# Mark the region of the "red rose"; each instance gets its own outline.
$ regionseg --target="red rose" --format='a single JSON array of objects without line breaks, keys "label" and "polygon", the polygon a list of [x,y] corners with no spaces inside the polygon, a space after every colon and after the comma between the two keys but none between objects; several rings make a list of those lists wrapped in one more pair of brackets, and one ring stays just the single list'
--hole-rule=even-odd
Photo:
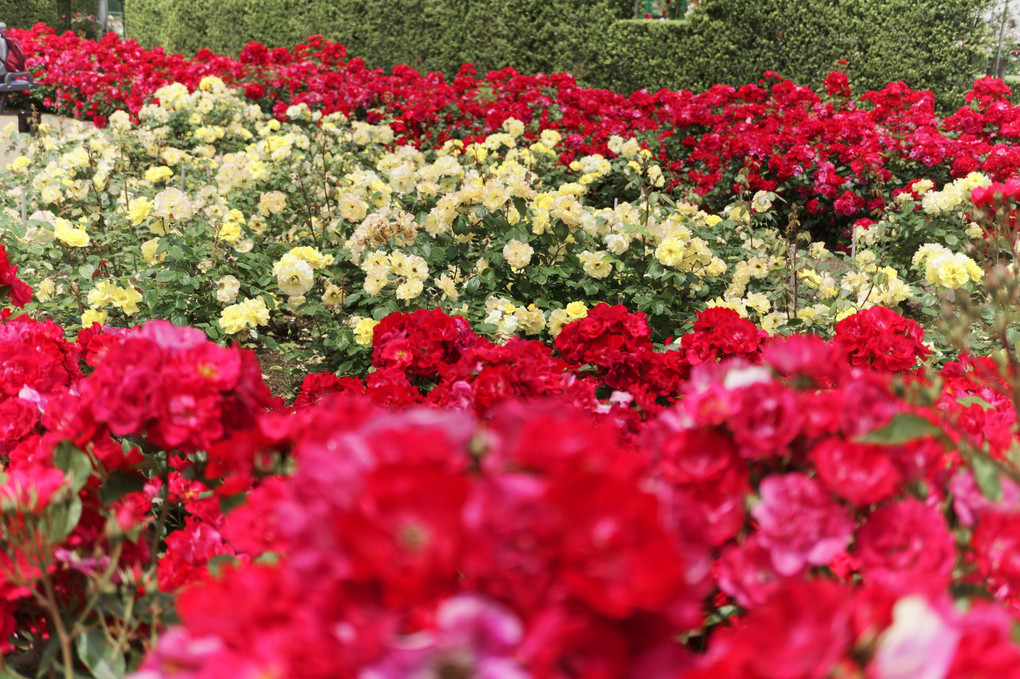
[{"label": "red rose", "polygon": [[796,394],[786,386],[776,381],[755,383],[743,389],[736,395],[737,403],[734,414],[727,423],[739,448],[741,457],[755,459],[788,453],[787,446],[799,435],[802,419]]},{"label": "red rose", "polygon": [[992,579],[995,583],[1008,586],[1014,594],[1020,591],[1020,515],[985,512],[979,517],[977,526],[973,533],[972,542],[976,563],[980,572],[985,578]]},{"label": "red rose", "polygon": [[261,99],[266,95],[266,87],[260,83],[249,83],[245,88],[244,95],[251,100],[257,100]]},{"label": "red rose", "polygon": [[908,499],[895,504],[884,506],[873,512],[857,533],[855,554],[859,568],[866,582],[882,585],[904,594],[914,592],[936,593],[946,588],[951,582],[956,553],[954,539],[941,512],[935,507],[925,505],[915,499]]},{"label": "red rose", "polygon": [[837,438],[830,438],[821,442],[811,451],[810,456],[816,467],[819,478],[826,487],[834,493],[861,507],[876,503],[889,497],[899,490],[902,478],[890,458],[888,447],[857,443]]}]

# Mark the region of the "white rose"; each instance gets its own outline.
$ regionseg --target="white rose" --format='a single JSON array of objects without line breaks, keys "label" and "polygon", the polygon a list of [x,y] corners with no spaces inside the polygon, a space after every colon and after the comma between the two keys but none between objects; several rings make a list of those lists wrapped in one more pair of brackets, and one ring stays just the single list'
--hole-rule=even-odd
[{"label": "white rose", "polygon": [[235,300],[239,290],[239,282],[237,278],[231,275],[226,275],[217,282],[217,288],[216,297],[219,302],[226,304],[230,304]]},{"label": "white rose", "polygon": [[314,272],[310,265],[303,260],[297,260],[279,269],[277,273],[278,286],[283,293],[289,296],[301,296],[308,292],[314,283]]}]

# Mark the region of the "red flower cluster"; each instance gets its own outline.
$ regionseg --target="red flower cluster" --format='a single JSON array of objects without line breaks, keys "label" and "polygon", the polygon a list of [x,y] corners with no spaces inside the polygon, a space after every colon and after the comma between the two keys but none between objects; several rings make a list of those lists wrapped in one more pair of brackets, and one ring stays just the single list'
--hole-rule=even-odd
[{"label": "red flower cluster", "polygon": [[[225,667],[251,677],[268,671],[283,677],[401,677],[445,671],[511,677],[675,677],[821,677],[840,671],[892,678],[894,669],[942,662],[943,676],[964,676],[966,662],[994,669],[1020,658],[998,609],[979,605],[963,616],[947,606],[955,565],[962,555],[953,538],[945,498],[931,491],[918,500],[909,490],[941,473],[943,447],[930,437],[898,445],[863,444],[855,440],[910,409],[892,394],[888,373],[853,369],[840,346],[805,337],[763,341],[757,366],[740,357],[693,366],[682,397],[630,435],[627,420],[577,408],[560,396],[503,400],[486,410],[484,421],[447,406],[394,412],[361,397],[332,396],[273,422],[281,443],[298,463],[293,477],[261,483],[240,509],[214,519],[224,542],[215,547],[237,555],[237,567],[182,592],[178,605],[183,627],[169,631],[137,677],[217,678]],[[639,315],[608,306],[573,324],[558,350],[575,365],[609,366],[618,353],[641,353],[646,335]],[[984,538],[1020,517],[1020,488],[1011,507],[982,507],[973,494],[960,494],[978,516],[975,544],[979,566],[995,582],[1012,583],[1005,542]],[[528,342],[490,348],[476,340],[443,373],[456,375],[461,362],[495,350],[525,353]],[[935,637],[904,648],[902,636],[923,624]],[[399,317],[397,336],[439,319]],[[737,603],[736,615],[720,627],[711,609]],[[679,643],[679,636],[709,640],[705,655]],[[271,567],[254,563],[267,550],[281,560]],[[287,630],[302,629],[302,644],[291,644]],[[975,657],[974,644],[987,644],[988,656]]]},{"label": "red flower cluster", "polygon": [[[1003,404],[979,385],[980,360],[949,367],[939,412],[920,411],[895,395],[894,373],[912,371],[920,349],[893,361],[882,343],[919,340],[909,323],[886,309],[861,312],[829,343],[813,337],[770,338],[729,311],[707,310],[673,351],[655,351],[642,315],[603,305],[563,329],[555,349],[519,338],[498,346],[474,334],[464,321],[434,310],[397,315],[377,325],[373,372],[367,378],[310,376],[299,404],[290,410],[272,401],[249,352],[215,346],[197,331],[156,321],[131,330],[84,330],[72,344],[56,325],[19,318],[0,321],[0,444],[8,466],[0,488],[10,552],[0,556],[4,572],[22,575],[0,580],[0,627],[48,637],[47,621],[29,592],[45,572],[68,611],[79,611],[88,574],[109,566],[112,540],[119,540],[116,572],[135,578],[159,544],[158,585],[175,596],[181,625],[165,632],[135,679],[399,677],[485,674],[512,679],[586,677],[822,677],[836,673],[887,678],[910,668],[921,676],[1010,675],[1020,663],[1005,610],[985,603],[960,614],[951,604],[965,582],[1012,606],[1020,580],[1013,547],[1020,532],[1020,486],[1002,479],[1002,500],[985,498],[973,473],[944,447],[948,434],[883,445],[860,438],[903,417],[952,418],[955,430],[978,441],[1005,436],[995,413]],[[43,571],[23,530],[36,515],[79,501],[81,517],[48,551]],[[150,516],[157,496],[183,517],[162,541],[152,542]],[[988,397],[987,419],[975,419],[966,398]],[[155,477],[144,471],[156,457],[173,467]],[[225,513],[220,497],[242,496],[245,504]],[[641,375],[626,371],[628,361],[647,367]]]},{"label": "red flower cluster", "polygon": [[93,432],[120,437],[143,436],[160,449],[180,452],[171,463],[180,470],[197,466],[188,454],[204,450],[208,455],[198,470],[210,478],[223,479],[223,493],[233,493],[246,482],[257,464],[252,447],[261,443],[253,427],[258,413],[269,408],[273,400],[252,352],[235,348],[224,349],[206,340],[204,332],[191,328],[179,328],[158,319],[135,330],[107,333],[88,342],[89,351],[97,341],[104,347],[94,361],[95,371],[77,385],[80,397],[77,410],[66,413],[69,433]]},{"label": "red flower cluster", "polygon": [[919,360],[930,354],[930,349],[923,344],[923,329],[914,321],[907,319],[885,307],[872,307],[854,314],[838,322],[835,327],[835,342],[847,355],[851,364],[856,367],[867,367],[882,372],[902,372],[912,369]]},{"label": "red flower cluster", "polygon": [[17,266],[10,263],[4,246],[0,243],[0,301],[7,297],[14,306],[22,307],[31,299],[32,291],[30,287],[17,277]]},{"label": "red flower cluster", "polygon": [[440,310],[420,309],[407,314],[398,312],[385,317],[374,329],[373,342],[373,364],[377,369],[400,368],[422,378],[438,373],[442,374],[442,368],[457,361],[464,351],[479,339],[470,330],[468,322],[461,317],[451,318]]}]

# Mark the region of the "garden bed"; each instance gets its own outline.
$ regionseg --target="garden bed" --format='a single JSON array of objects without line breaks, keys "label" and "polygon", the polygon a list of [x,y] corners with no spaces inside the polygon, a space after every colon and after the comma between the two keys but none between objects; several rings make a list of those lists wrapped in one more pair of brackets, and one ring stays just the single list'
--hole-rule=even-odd
[{"label": "garden bed", "polygon": [[[533,677],[1010,677],[1018,671],[1015,551],[1019,534],[1020,279],[1017,275],[1015,112],[998,80],[976,82],[969,108],[939,120],[927,95],[896,85],[854,98],[842,73],[829,76],[825,98],[777,77],[744,88],[625,97],[579,89],[566,76],[463,75],[450,84],[408,71],[367,74],[337,46],[319,41],[288,51],[249,50],[237,61],[206,54],[188,62],[116,42],[86,43],[39,32],[35,60],[49,60],[48,105],[91,118],[97,125],[47,126],[12,149],[0,203],[0,351],[0,526],[9,549],[0,554],[0,605],[5,675],[165,679],[466,676]],[[116,58],[125,50],[146,65],[129,95]],[[88,58],[105,65],[73,76],[53,65]]]}]

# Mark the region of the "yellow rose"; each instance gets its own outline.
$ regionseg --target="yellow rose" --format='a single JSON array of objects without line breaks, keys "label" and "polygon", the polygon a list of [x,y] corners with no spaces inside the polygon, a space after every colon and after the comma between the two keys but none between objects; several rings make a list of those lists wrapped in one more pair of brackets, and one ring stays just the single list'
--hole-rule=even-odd
[{"label": "yellow rose", "polygon": [[585,318],[587,316],[588,310],[585,304],[579,301],[575,301],[568,304],[565,308],[565,310],[570,320],[577,320]]},{"label": "yellow rose", "polygon": [[107,312],[99,310],[93,308],[89,308],[83,312],[81,320],[83,328],[89,328],[97,322],[100,326],[104,326],[108,318]]},{"label": "yellow rose", "polygon": [[446,274],[444,274],[435,280],[435,284],[445,298],[453,301],[457,301],[459,297],[455,282]]},{"label": "yellow rose", "polygon": [[165,181],[169,179],[173,176],[173,172],[171,168],[166,166],[154,166],[145,171],[144,177],[145,181],[152,183],[156,183]]},{"label": "yellow rose", "polygon": [[363,220],[367,214],[367,204],[357,195],[353,193],[345,193],[338,198],[338,209],[343,219],[349,222],[359,222]]},{"label": "yellow rose", "polygon": [[18,173],[30,166],[31,162],[26,156],[19,156],[14,159],[13,163],[7,166],[8,170]]},{"label": "yellow rose", "polygon": [[328,283],[322,296],[321,299],[324,305],[328,308],[335,308],[343,301],[344,297],[343,292],[341,288],[332,283]]},{"label": "yellow rose", "polygon": [[554,130],[542,130],[540,137],[542,143],[549,147],[554,147],[561,141],[562,137],[560,133]]},{"label": "yellow rose", "polygon": [[219,302],[226,304],[233,302],[236,298],[240,287],[238,279],[232,275],[224,275],[217,283],[217,288],[216,297]]},{"label": "yellow rose", "polygon": [[66,220],[58,219],[54,231],[54,237],[63,244],[69,247],[84,247],[88,246],[90,241],[88,233],[82,229],[76,228],[72,226]]},{"label": "yellow rose", "polygon": [[126,315],[132,315],[138,312],[138,302],[142,301],[142,295],[132,287],[121,288],[119,287],[113,291],[112,299],[112,303],[123,310]]},{"label": "yellow rose", "polygon": [[379,296],[383,288],[387,285],[388,281],[387,276],[368,275],[364,282],[364,289],[367,294],[371,296]]},{"label": "yellow rose", "polygon": [[556,309],[550,312],[547,327],[551,336],[554,338],[560,333],[564,325],[571,321],[567,313],[564,309]]},{"label": "yellow rose", "polygon": [[526,243],[513,239],[506,244],[503,249],[503,256],[515,274],[520,271],[530,263],[534,250],[531,246]]},{"label": "yellow rose", "polygon": [[675,237],[669,237],[662,241],[656,249],[655,254],[656,259],[664,266],[677,267],[681,265],[683,261],[685,252],[685,247],[683,243]]},{"label": "yellow rose", "polygon": [[60,202],[62,195],[59,187],[52,184],[44,186],[41,192],[41,199],[47,203],[56,203]]},{"label": "yellow rose", "polygon": [[239,303],[224,308],[218,323],[227,334],[234,334],[249,326],[255,327],[268,324],[269,312],[265,302],[261,297],[246,299]]},{"label": "yellow rose", "polygon": [[312,267],[306,262],[302,260],[297,260],[290,264],[280,267],[276,273],[278,286],[283,293],[289,296],[298,296],[303,295],[309,291],[314,283],[314,273]]},{"label": "yellow rose", "polygon": [[219,321],[220,327],[228,334],[234,334],[240,331],[246,327],[247,323],[240,305],[227,306],[222,312]]},{"label": "yellow rose", "polygon": [[403,301],[409,301],[418,297],[423,292],[423,284],[421,280],[415,279],[408,279],[396,287],[396,298]]},{"label": "yellow rose", "polygon": [[583,251],[579,256],[584,272],[589,276],[596,279],[603,279],[609,276],[612,271],[612,263],[606,260],[606,252],[599,252]]},{"label": "yellow rose", "polygon": [[218,77],[214,76],[206,76],[201,79],[199,86],[199,90],[204,91],[222,91],[226,89],[224,81]]},{"label": "yellow rose", "polygon": [[114,283],[108,279],[101,279],[96,282],[92,290],[88,291],[87,299],[90,306],[97,308],[104,308],[113,302],[113,294],[116,287]]},{"label": "yellow rose", "polygon": [[248,322],[253,326],[263,326],[267,324],[269,319],[269,311],[264,300],[260,297],[246,300],[241,304]]},{"label": "yellow rose", "polygon": [[128,215],[131,220],[133,225],[138,226],[148,218],[153,209],[153,203],[149,198],[142,196],[134,198],[130,201]]},{"label": "yellow rose", "polygon": [[[169,188],[157,194],[154,200],[154,211],[157,216],[172,222],[182,221],[191,217],[194,213],[194,209],[189,197],[177,188]],[[150,225],[150,229],[155,228]],[[156,232],[160,235],[164,234]]]},{"label": "yellow rose", "polygon": [[354,326],[355,341],[361,346],[368,347],[372,345],[374,329],[378,322],[370,318],[361,318]]},{"label": "yellow rose", "polygon": [[55,285],[52,279],[47,278],[42,280],[35,289],[35,297],[40,302],[46,302],[50,300],[55,292]]},{"label": "yellow rose", "polygon": [[285,257],[291,257],[302,260],[309,264],[313,269],[317,270],[334,264],[334,257],[331,255],[323,255],[317,249],[307,246],[300,246],[291,249]]},{"label": "yellow rose", "polygon": [[241,238],[242,234],[241,228],[239,224],[235,222],[224,222],[221,226],[218,232],[219,239],[228,243],[233,243],[237,241]]},{"label": "yellow rose", "polygon": [[262,216],[268,216],[271,214],[280,214],[286,206],[286,195],[279,191],[271,191],[273,192],[261,194],[259,205],[259,211]]}]

